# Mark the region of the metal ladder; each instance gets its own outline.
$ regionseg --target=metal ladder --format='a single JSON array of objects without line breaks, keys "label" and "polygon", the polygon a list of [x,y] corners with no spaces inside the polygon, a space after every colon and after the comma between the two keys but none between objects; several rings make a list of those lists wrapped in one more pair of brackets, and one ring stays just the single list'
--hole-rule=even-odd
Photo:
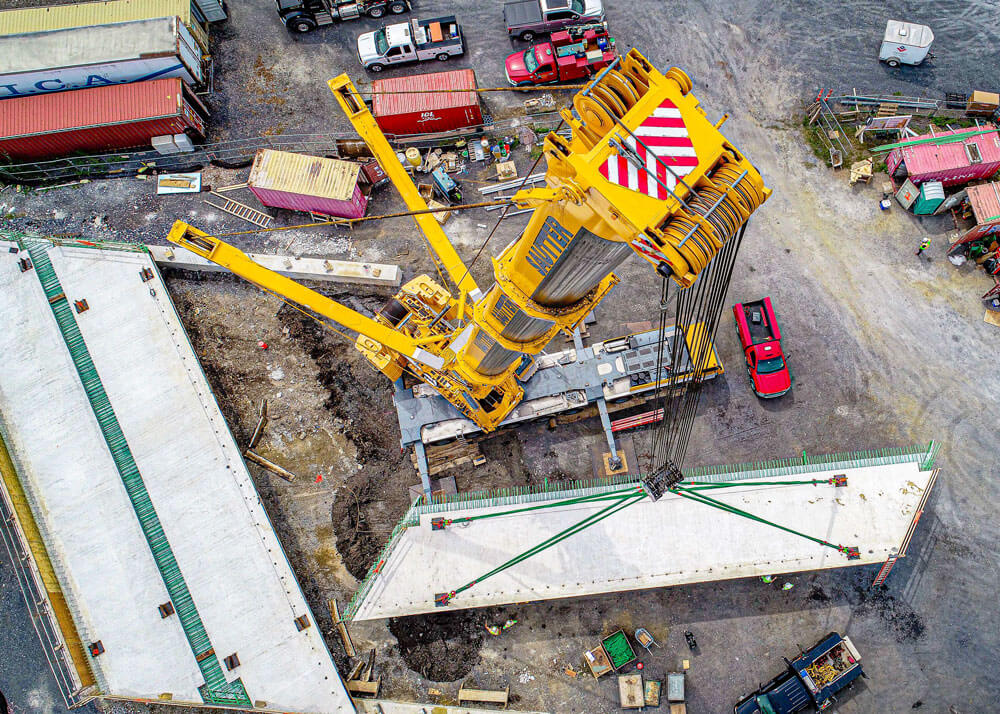
[{"label": "metal ladder", "polygon": [[230,214],[264,228],[268,228],[272,224],[274,219],[269,215],[214,191],[210,194],[222,200],[223,204],[221,205],[205,199],[205,203]]},{"label": "metal ladder", "polygon": [[46,246],[39,241],[27,240],[24,242],[93,411],[167,590],[186,637],[205,680],[201,693],[207,703],[252,705],[240,679],[228,683],[165,534],[163,528],[100,378],[68,301],[49,258]]}]

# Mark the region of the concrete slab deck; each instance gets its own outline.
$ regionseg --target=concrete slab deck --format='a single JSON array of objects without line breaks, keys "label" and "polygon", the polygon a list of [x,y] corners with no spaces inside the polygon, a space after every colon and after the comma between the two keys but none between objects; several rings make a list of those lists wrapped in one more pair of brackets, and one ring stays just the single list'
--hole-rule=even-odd
[{"label": "concrete slab deck", "polygon": [[[859,547],[861,558],[850,561],[840,552],[767,525],[671,494],[655,502],[645,499],[457,595],[446,608],[435,607],[434,596],[462,586],[607,506],[608,502],[564,505],[510,514],[515,509],[557,502],[569,495],[544,494],[532,499],[509,498],[506,503],[449,504],[414,507],[409,515],[410,526],[400,529],[378,574],[371,575],[350,609],[354,619],[362,620],[691,583],[883,562],[903,544],[933,474],[915,461],[850,468],[829,465],[813,467],[808,474],[743,473],[727,476],[727,480],[765,480],[776,485],[738,486],[708,491],[711,497],[774,522],[839,545]],[[498,516],[431,530],[431,519],[442,516],[451,519],[492,514]],[[848,486],[776,484],[781,482],[828,478],[845,473]],[[570,495],[597,492],[590,488]]]},{"label": "concrete slab deck", "polygon": [[[252,701],[265,701],[268,708],[299,712],[354,712],[353,707],[262,506],[252,482],[150,257],[144,253],[56,247],[48,253],[68,300],[86,299],[90,309],[75,317],[218,658],[237,653],[240,665],[227,673],[228,681],[240,676]],[[197,687],[204,681],[176,616],[161,619],[156,607],[169,598],[36,275],[18,271],[16,255],[0,260],[0,321],[9,327],[0,336],[0,352],[9,358],[0,378],[0,414],[22,478],[35,499],[36,519],[41,521],[84,636],[104,643],[105,653],[94,659],[105,694],[154,699],[169,691],[175,700],[201,702]],[[293,620],[304,615],[312,625],[299,632]],[[139,274],[146,267],[155,275],[144,283]]]}]

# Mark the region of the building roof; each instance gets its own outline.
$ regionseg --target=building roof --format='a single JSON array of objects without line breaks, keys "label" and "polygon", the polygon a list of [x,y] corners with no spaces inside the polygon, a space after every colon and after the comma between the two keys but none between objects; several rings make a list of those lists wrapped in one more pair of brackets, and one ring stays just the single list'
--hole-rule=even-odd
[{"label": "building roof", "polygon": [[[918,177],[924,174],[966,167],[973,164],[965,148],[966,144],[975,144],[980,150],[982,161],[977,163],[987,164],[1000,163],[1000,133],[993,131],[970,136],[965,140],[942,144],[921,144],[903,147],[896,151],[901,151],[909,175]],[[918,138],[925,139],[934,137],[939,138],[954,135],[969,134],[983,131],[983,127],[972,127],[964,129],[939,131]]]},{"label": "building roof", "polygon": [[41,7],[23,8],[0,11],[0,35],[23,34],[70,28],[85,27],[153,18],[179,16],[184,23],[191,23],[191,0],[109,0],[98,2],[85,2]]},{"label": "building roof", "polygon": [[[849,457],[840,462],[736,471],[715,478],[755,484],[713,489],[710,496],[768,520],[839,545],[859,547],[861,559],[849,560],[841,552],[767,525],[668,493],[655,503],[646,498],[456,595],[446,609],[452,610],[754,576],[884,562],[895,549],[902,549],[932,481],[933,471],[920,467],[924,456],[915,453],[899,464],[890,459]],[[401,524],[380,559],[380,568],[364,582],[347,613],[359,620],[438,612],[434,595],[454,591],[608,506],[609,501],[565,503],[566,499],[622,488],[628,484],[499,498],[492,497],[415,507]],[[825,480],[837,475],[847,476],[847,486],[779,483],[784,481]],[[435,518],[455,519],[475,515],[480,519],[434,530],[431,521]],[[555,507],[525,509],[549,503]]]},{"label": "building roof", "polygon": [[88,27],[78,27],[17,35],[10,35],[0,38],[0,75],[63,67],[73,67],[132,59],[147,55],[176,54],[177,17],[163,17]]},{"label": "building roof", "polygon": [[1000,220],[1000,183],[992,182],[973,186],[968,186],[966,190],[977,224],[986,224]]},{"label": "building roof", "polygon": [[[265,512],[237,446],[226,425],[153,262],[145,252],[62,246],[33,252],[34,268],[22,273],[17,262],[27,254],[2,252],[0,267],[0,352],[9,360],[0,374],[0,426],[83,641],[101,642],[105,652],[90,659],[101,693],[118,697],[153,700],[168,692],[174,702],[203,703],[200,687],[215,675],[214,692],[234,691],[239,683],[251,702],[262,701],[271,710],[325,714],[355,711]],[[78,314],[65,303],[85,298],[90,308]],[[170,601],[176,612],[163,618],[157,607]],[[240,664],[231,670],[223,659],[235,652]],[[152,271],[149,281],[139,277],[142,270]],[[299,630],[297,617],[309,626]]]},{"label": "building roof", "polygon": [[338,200],[349,200],[353,197],[360,171],[360,164],[352,162],[268,149],[258,150],[248,181],[249,187]]}]

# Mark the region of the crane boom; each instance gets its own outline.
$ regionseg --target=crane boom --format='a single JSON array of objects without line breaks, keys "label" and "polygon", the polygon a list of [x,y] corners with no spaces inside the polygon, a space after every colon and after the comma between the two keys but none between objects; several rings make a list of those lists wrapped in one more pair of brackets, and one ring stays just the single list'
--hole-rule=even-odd
[{"label": "crane boom", "polygon": [[[461,293],[467,293],[473,301],[478,300],[482,295],[474,279],[445,233],[439,221],[430,212],[413,216],[415,221],[448,274]],[[361,137],[377,157],[395,156],[395,152],[389,144],[385,136],[374,122],[357,121],[357,114],[369,112],[346,74],[329,81],[330,88],[336,93],[343,89],[342,107]],[[399,161],[388,161],[380,160],[380,164],[402,197],[407,208],[412,211],[427,211],[428,205]]]},{"label": "crane boom", "polygon": [[[620,280],[613,272],[633,252],[654,265],[657,273],[687,289],[770,194],[760,174],[708,119],[691,91],[691,80],[677,67],[662,75],[635,49],[607,68],[561,112],[573,132],[570,140],[551,132],[545,139],[546,185],[517,192],[514,204],[535,209],[523,233],[492,259],[495,283],[483,294],[439,224],[429,213],[414,218],[459,291],[454,294],[424,274],[411,280],[371,319],[258,265],[236,249],[182,223],[176,224],[170,240],[230,269],[263,288],[285,296],[359,332],[355,346],[382,372],[395,381],[406,371],[430,386],[487,433],[495,429],[523,398],[523,383],[534,373],[534,358],[558,332],[571,333]],[[327,85],[411,210],[425,210],[426,204],[348,77],[341,74]]]},{"label": "crane boom", "polygon": [[[495,283],[480,300],[475,300],[470,320],[456,330],[448,348],[449,368],[472,388],[463,401],[478,401],[481,408],[465,409],[457,400],[449,399],[486,431],[493,430],[521,398],[518,376],[529,372],[532,360],[559,331],[571,333],[619,281],[613,272],[633,251],[656,266],[657,272],[689,288],[715,255],[770,195],[759,173],[707,118],[691,91],[691,80],[677,67],[662,75],[634,48],[573,98],[573,110],[563,110],[563,118],[573,131],[571,141],[551,132],[545,140],[546,187],[518,191],[513,200],[518,206],[536,208],[524,232],[493,260]],[[346,74],[329,81],[330,90],[404,197],[417,191]]]},{"label": "crane boom", "polygon": [[441,358],[425,351],[411,338],[404,333],[390,328],[286,277],[255,262],[242,251],[183,222],[176,221],[167,237],[169,241],[227,269],[255,285],[330,319],[349,329],[356,331],[365,337],[378,341],[393,350],[432,369],[440,369],[444,364]]}]

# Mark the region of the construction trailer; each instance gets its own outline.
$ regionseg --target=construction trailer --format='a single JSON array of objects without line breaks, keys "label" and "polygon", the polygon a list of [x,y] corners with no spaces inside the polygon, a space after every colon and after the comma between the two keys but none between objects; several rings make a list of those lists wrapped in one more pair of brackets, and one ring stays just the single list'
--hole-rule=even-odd
[{"label": "construction trailer", "polygon": [[372,83],[371,96],[371,110],[376,122],[384,133],[397,136],[446,131],[482,126],[483,118],[475,74],[471,69],[378,79]]},{"label": "construction trailer", "polygon": [[991,182],[967,187],[967,199],[971,208],[975,225],[963,234],[956,244],[967,243],[991,236],[1000,234],[1000,182]]},{"label": "construction trailer", "polygon": [[926,181],[940,181],[945,187],[963,184],[973,180],[989,178],[1000,170],[1000,134],[994,127],[986,126],[934,132],[905,142],[890,151],[886,157],[887,170],[894,184],[898,186],[908,179],[917,186]]},{"label": "construction trailer", "polygon": [[929,51],[934,38],[931,28],[919,24],[894,20],[888,20],[879,52],[879,60],[886,62],[891,67],[897,67],[901,64],[919,65],[929,57],[933,56]]},{"label": "construction trailer", "polygon": [[357,218],[364,216],[368,198],[363,194],[359,185],[360,164],[352,162],[268,149],[264,149],[257,152],[247,183],[250,191],[266,206],[314,213],[334,217]]}]

